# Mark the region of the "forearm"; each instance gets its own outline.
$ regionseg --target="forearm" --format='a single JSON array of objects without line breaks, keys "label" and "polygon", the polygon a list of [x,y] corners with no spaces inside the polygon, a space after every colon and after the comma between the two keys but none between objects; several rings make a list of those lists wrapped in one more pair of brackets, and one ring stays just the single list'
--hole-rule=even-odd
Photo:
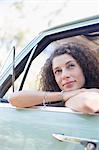
[{"label": "forearm", "polygon": [[34,91],[35,92],[31,91],[22,91],[16,92],[12,94],[9,100],[12,105],[18,107],[23,107],[21,108],[28,107],[33,107],[31,106],[42,104],[45,97],[46,95],[46,102],[51,102],[60,101],[62,100],[67,101],[68,99],[82,91],[84,90],[81,89],[79,90],[78,90],[67,92],[50,92]]},{"label": "forearm", "polygon": [[61,92],[40,92],[36,91],[38,92],[34,91],[35,92],[31,91],[18,91],[20,92],[13,93],[10,98],[9,100],[12,105],[18,107],[23,107],[21,108],[27,107],[31,107],[35,105],[41,104],[43,103],[43,99],[44,99],[46,93],[46,102],[51,102],[60,101],[62,98]]},{"label": "forearm", "polygon": [[65,104],[65,106],[66,106],[74,110],[75,111],[77,111],[87,113],[92,113],[99,112],[99,93],[97,92],[85,92],[81,93],[69,99]]}]

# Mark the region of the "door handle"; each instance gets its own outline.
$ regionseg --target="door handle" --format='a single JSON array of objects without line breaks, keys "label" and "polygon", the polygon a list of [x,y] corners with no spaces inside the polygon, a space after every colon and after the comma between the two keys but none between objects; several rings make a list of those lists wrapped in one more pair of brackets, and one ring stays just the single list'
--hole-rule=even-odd
[{"label": "door handle", "polygon": [[84,150],[99,150],[99,140],[91,139],[77,137],[67,136],[63,134],[58,134],[54,133],[56,134],[52,134],[53,137],[58,140],[62,142],[67,142],[80,144],[84,146]]}]

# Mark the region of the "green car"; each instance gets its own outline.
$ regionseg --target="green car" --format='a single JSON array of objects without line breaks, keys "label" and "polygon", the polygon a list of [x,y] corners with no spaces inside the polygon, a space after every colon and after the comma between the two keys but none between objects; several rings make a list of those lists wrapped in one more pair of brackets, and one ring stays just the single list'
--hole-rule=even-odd
[{"label": "green car", "polygon": [[15,58],[15,48],[13,51],[13,58],[9,58],[14,61],[10,63],[6,62],[4,68],[1,72],[0,77],[0,149],[3,150],[99,150],[99,114],[85,114],[77,112],[74,112],[68,108],[64,107],[39,106],[37,106],[30,108],[15,108],[9,104],[8,99],[10,93],[15,90],[15,83],[16,85],[16,89],[19,90],[27,89],[27,84],[31,89],[36,88],[40,81],[36,82],[32,81],[33,85],[31,83],[30,79],[35,76],[36,72],[39,73],[39,70],[43,64],[42,60],[44,61],[50,55],[54,48],[58,43],[62,42],[66,42],[69,40],[79,40],[82,42],[86,42],[91,45],[93,49],[97,51],[97,55],[99,55],[99,16],[93,16],[85,19],[72,22],[62,25],[46,30],[42,32],[29,43]]}]

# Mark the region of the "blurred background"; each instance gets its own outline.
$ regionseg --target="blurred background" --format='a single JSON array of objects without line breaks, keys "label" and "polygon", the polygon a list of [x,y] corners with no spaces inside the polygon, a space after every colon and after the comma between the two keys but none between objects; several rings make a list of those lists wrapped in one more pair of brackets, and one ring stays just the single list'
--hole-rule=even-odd
[{"label": "blurred background", "polygon": [[16,55],[39,33],[44,30],[57,25],[64,24],[64,23],[91,16],[99,14],[99,1],[97,0],[0,0],[0,71],[5,61],[7,56],[11,53],[12,47],[15,46],[16,50]]},{"label": "blurred background", "polygon": [[[7,66],[8,65],[12,62],[13,58],[12,54],[13,46],[15,46],[16,52],[16,57],[18,54],[30,41],[42,31],[55,26],[67,23],[72,21],[97,15],[99,14],[99,0],[0,0],[0,73],[2,74],[3,71]],[[45,51],[38,56],[33,62],[31,66],[27,77],[27,81],[24,86],[24,89],[36,89],[39,84],[39,79],[37,82],[38,75],[41,68],[44,63],[44,62],[48,56],[48,52]],[[23,73],[15,82],[15,90],[18,90],[23,76]],[[11,87],[5,97],[8,97],[12,91],[12,87]],[[88,39],[84,38],[84,42],[88,42]],[[51,51],[52,49],[51,45],[50,44],[49,47]],[[91,46],[96,42],[92,41]],[[99,48],[99,38],[98,40],[98,50]],[[6,64],[5,68],[3,67],[5,63],[7,63]],[[77,41],[78,39],[80,37],[77,37]]]}]

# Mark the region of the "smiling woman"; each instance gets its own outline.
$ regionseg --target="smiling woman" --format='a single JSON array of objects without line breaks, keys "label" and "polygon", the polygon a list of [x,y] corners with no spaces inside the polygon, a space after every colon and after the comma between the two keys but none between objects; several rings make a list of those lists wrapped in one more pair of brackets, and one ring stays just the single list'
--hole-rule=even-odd
[{"label": "smiling woman", "polygon": [[62,54],[62,55],[55,57],[53,60],[52,66],[55,78],[56,81],[60,89],[64,90],[65,91],[69,91],[81,88],[84,84],[85,83],[85,79],[82,71],[80,67],[74,58],[68,54]]},{"label": "smiling woman", "polygon": [[[29,91],[23,91],[17,92],[11,95],[10,99],[10,103],[15,106],[18,107],[29,107],[47,102],[47,105],[60,106],[66,106],[71,108],[76,111],[81,111],[87,113],[91,113],[98,112],[99,110],[99,67],[99,63],[97,58],[94,52],[89,49],[86,45],[75,42],[68,42],[67,44],[59,45],[47,60],[44,66],[41,71],[40,90],[41,91],[33,91],[35,92]],[[93,95],[94,94],[95,95],[91,97],[91,103],[89,103],[90,99],[89,96]],[[84,98],[85,100],[82,99]],[[91,104],[93,103],[94,105]]]}]

